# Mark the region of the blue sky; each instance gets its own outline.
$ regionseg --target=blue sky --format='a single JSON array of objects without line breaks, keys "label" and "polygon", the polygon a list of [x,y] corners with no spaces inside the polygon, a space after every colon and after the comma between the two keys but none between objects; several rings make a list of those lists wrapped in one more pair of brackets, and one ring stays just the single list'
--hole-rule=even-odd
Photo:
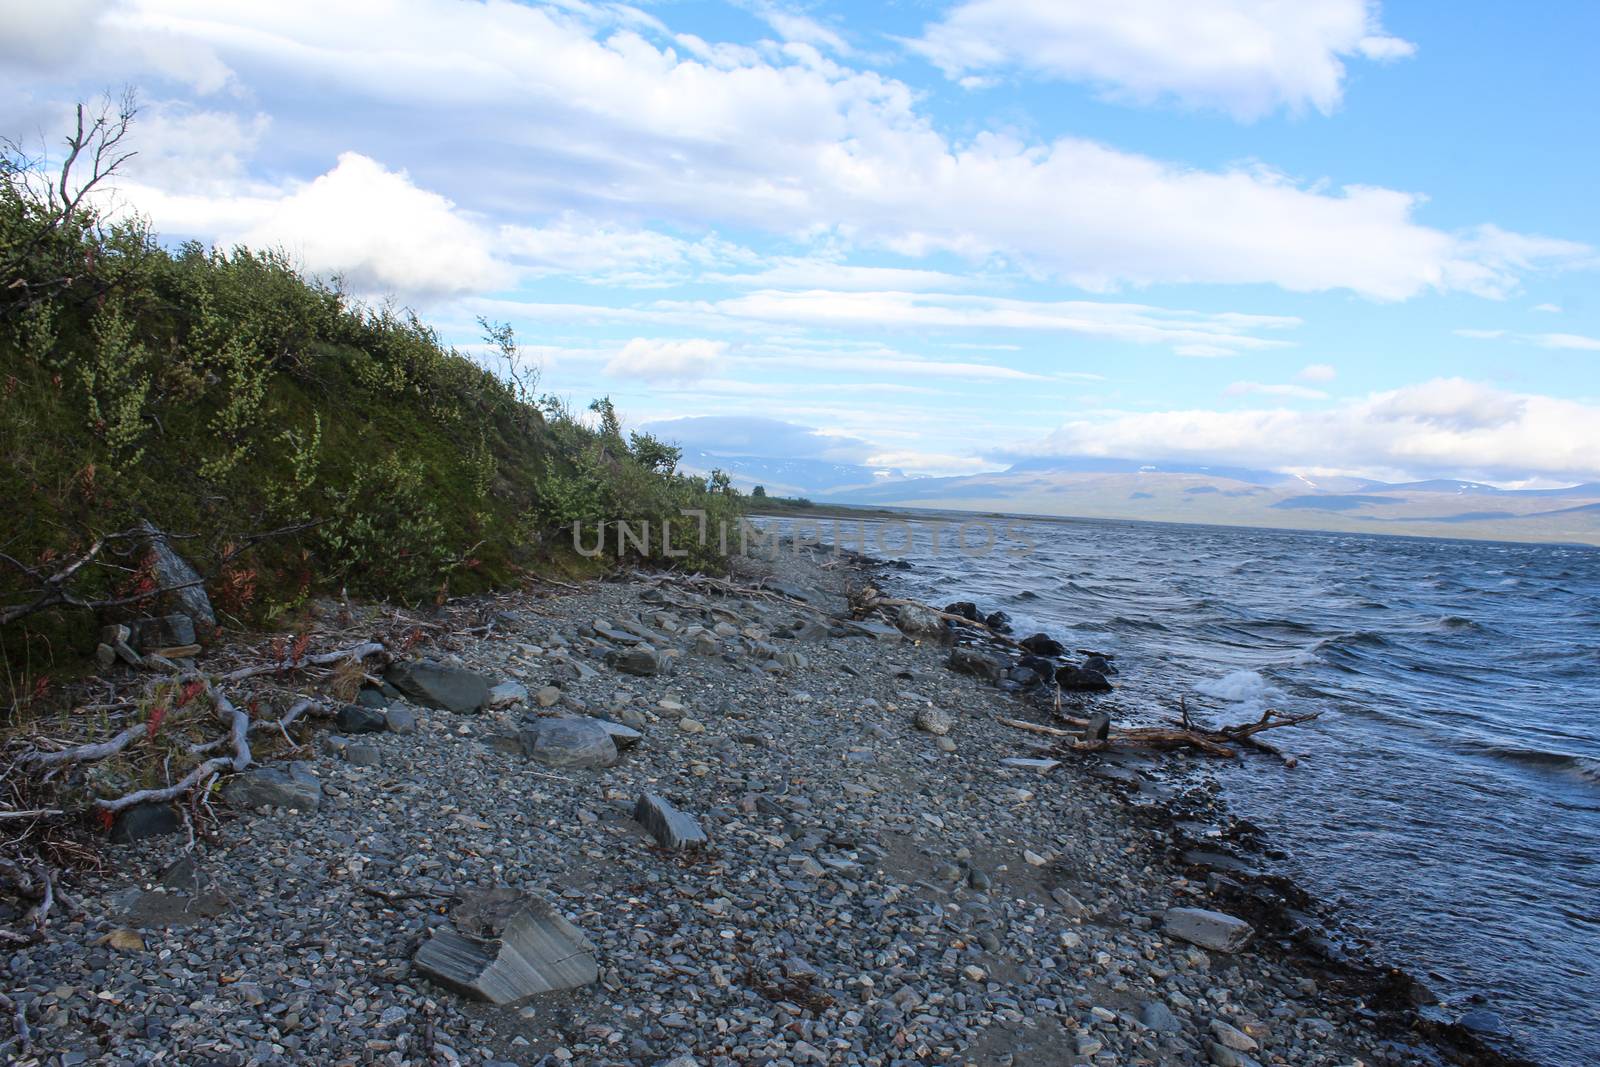
[{"label": "blue sky", "polygon": [[711,2],[547,5],[465,0],[262,5],[193,0],[0,1],[0,132],[35,146],[57,137],[72,101],[127,82],[141,91],[140,154],[117,190],[119,209],[144,212],[165,237],[283,247],[312,273],[343,276],[353,292],[416,306],[453,342],[475,352],[477,315],[512,322],[549,390],[579,401],[609,393],[633,426],[701,415],[780,420],[816,431],[773,438],[774,448],[927,475],[997,469],[1009,456],[1058,453],[1212,461],[1318,473],[1474,477],[1517,486],[1600,479],[1600,256],[1594,68],[1585,52],[1600,29],[1600,9],[1589,3],[1405,5],[1343,0],[1124,0],[924,0],[876,5]]}]

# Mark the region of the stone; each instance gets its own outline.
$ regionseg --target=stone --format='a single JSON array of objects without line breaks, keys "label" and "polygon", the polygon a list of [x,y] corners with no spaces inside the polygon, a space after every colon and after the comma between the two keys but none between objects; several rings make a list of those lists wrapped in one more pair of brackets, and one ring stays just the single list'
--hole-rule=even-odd
[{"label": "stone", "polygon": [[1243,1052],[1231,1049],[1217,1042],[1209,1042],[1207,1046],[1207,1051],[1210,1062],[1218,1067],[1259,1067],[1257,1061]]},{"label": "stone", "polygon": [[661,656],[651,645],[640,643],[630,648],[608,652],[605,657],[606,663],[615,669],[627,674],[644,677],[658,674],[661,668]]},{"label": "stone", "polygon": [[344,753],[345,759],[354,766],[371,767],[377,766],[381,762],[382,754],[378,746],[368,743],[352,744],[346,745]]},{"label": "stone", "polygon": [[710,657],[718,655],[720,648],[719,642],[711,633],[703,632],[696,635],[693,640],[692,651],[697,655]]},{"label": "stone", "polygon": [[1103,741],[1108,738],[1111,719],[1110,714],[1103,712],[1097,712],[1089,717],[1081,735],[1082,740],[1087,742],[1098,741]]},{"label": "stone", "polygon": [[543,764],[554,767],[596,769],[613,766],[619,758],[616,746],[609,731],[596,719],[573,716],[539,720],[518,734],[525,755]]},{"label": "stone", "polygon": [[491,687],[489,691],[486,706],[490,708],[502,708],[526,702],[529,696],[528,688],[519,682],[507,680],[499,683]]},{"label": "stone", "polygon": [[634,811],[634,818],[651,833],[664,848],[675,850],[705,846],[708,840],[706,834],[694,818],[676,808],[658,794],[646,792],[637,801]]},{"label": "stone", "polygon": [[642,732],[632,727],[597,718],[595,720],[608,734],[616,747],[620,750],[635,747],[644,737]]},{"label": "stone", "polygon": [[969,647],[959,647],[952,650],[948,663],[949,668],[957,672],[978,677],[991,683],[998,683],[1007,669],[1007,664],[1001,657]]},{"label": "stone", "polygon": [[303,810],[314,810],[320,807],[323,795],[320,781],[301,764],[296,762],[286,771],[278,767],[266,767],[249,769],[228,779],[222,789],[223,798],[235,808],[250,809],[271,806]]},{"label": "stone", "polygon": [[1209,1024],[1213,1035],[1219,1043],[1234,1051],[1249,1052],[1256,1051],[1259,1047],[1258,1043],[1251,1037],[1225,1021],[1219,1020],[1214,1020]]},{"label": "stone", "polygon": [[946,614],[959,616],[973,622],[980,621],[981,615],[976,605],[972,602],[961,601],[949,604],[943,609]]},{"label": "stone", "polygon": [[108,670],[116,664],[118,657],[115,649],[111,644],[99,643],[95,652],[96,661],[101,670]]},{"label": "stone", "polygon": [[1139,1016],[1141,1024],[1154,1031],[1166,1033],[1182,1031],[1182,1024],[1165,1003],[1158,1001],[1149,1001],[1140,1008]]},{"label": "stone", "polygon": [[147,557],[153,576],[160,587],[172,590],[169,594],[186,615],[191,619],[194,630],[201,637],[209,636],[217,627],[216,617],[200,576],[171,546],[167,536],[147,521],[142,521],[141,526],[147,538],[146,545]]},{"label": "stone", "polygon": [[450,928],[438,929],[417,951],[414,962],[421,974],[463,995],[497,1005],[518,1004],[540,994],[585,986],[597,981],[599,973],[594,947],[585,935],[545,901],[528,897],[505,924],[498,939],[473,940]]},{"label": "stone", "polygon": [[551,685],[542,687],[535,693],[535,701],[540,708],[549,708],[559,703],[562,697],[562,692],[559,687]]},{"label": "stone", "polygon": [[1103,674],[1097,671],[1071,666],[1064,666],[1057,671],[1055,677],[1057,685],[1065,691],[1082,692],[1110,692],[1113,687]]},{"label": "stone", "polygon": [[1250,941],[1254,933],[1253,928],[1242,919],[1223,913],[1204,909],[1179,907],[1170,909],[1165,913],[1163,925],[1168,935],[1214,951],[1229,953],[1235,952]]},{"label": "stone", "polygon": [[193,618],[184,614],[174,613],[158,617],[133,620],[128,624],[132,632],[130,643],[136,648],[142,650],[173,646],[185,646],[196,644],[196,632]]},{"label": "stone", "polygon": [[1011,633],[1011,618],[1006,612],[997,610],[986,617],[983,622],[988,628],[996,632],[1006,634]]},{"label": "stone", "polygon": [[1061,765],[1060,761],[1051,759],[1019,757],[1006,757],[999,761],[1001,766],[1013,769],[1030,770],[1045,772],[1055,769]]},{"label": "stone", "polygon": [[948,734],[952,730],[953,723],[949,714],[941,709],[931,706],[924,706],[916,710],[914,717],[914,722],[917,728],[937,736]]},{"label": "stone", "polygon": [[384,712],[385,723],[389,731],[396,734],[414,734],[418,727],[418,720],[415,712],[409,708],[398,706],[387,708]]},{"label": "stone", "polygon": [[469,670],[448,666],[429,660],[418,660],[396,664],[387,671],[386,680],[415,704],[463,713],[480,712],[489,701],[490,683],[485,677]]},{"label": "stone", "polygon": [[342,733],[353,734],[381,732],[388,730],[388,723],[385,713],[377,709],[355,704],[349,704],[340,708],[335,717],[336,726]]},{"label": "stone", "polygon": [[182,828],[182,821],[176,809],[168,802],[138,804],[123,810],[116,815],[108,836],[110,843],[126,843],[177,832]]},{"label": "stone", "polygon": [[940,645],[949,644],[953,639],[951,628],[940,614],[929,608],[920,605],[909,604],[899,607],[895,623],[901,632],[914,639]]},{"label": "stone", "polygon": [[706,728],[702,722],[687,716],[678,720],[678,726],[681,731],[690,734],[697,734],[704,733]]},{"label": "stone", "polygon": [[361,688],[356,697],[356,703],[366,707],[382,710],[389,706],[389,699],[381,690],[369,686]]},{"label": "stone", "polygon": [[1051,890],[1051,897],[1067,916],[1074,918],[1080,918],[1089,914],[1089,908],[1069,892],[1059,887]]},{"label": "stone", "polygon": [[1018,642],[1022,648],[1036,656],[1047,658],[1052,658],[1064,655],[1066,649],[1059,642],[1040,631]]},{"label": "stone", "polygon": [[838,624],[848,632],[868,637],[880,642],[893,643],[904,639],[901,631],[895,626],[874,620],[849,620],[841,619]]},{"label": "stone", "polygon": [[941,751],[947,753],[953,753],[957,751],[957,746],[955,741],[951,738],[947,736],[938,736],[935,740],[936,747]]}]

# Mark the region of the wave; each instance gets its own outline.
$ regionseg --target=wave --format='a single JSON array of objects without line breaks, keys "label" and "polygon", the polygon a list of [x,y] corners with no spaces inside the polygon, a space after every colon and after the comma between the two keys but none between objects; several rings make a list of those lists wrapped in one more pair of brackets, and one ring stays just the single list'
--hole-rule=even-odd
[{"label": "wave", "polygon": [[1479,751],[1494,758],[1523,766],[1562,773],[1590,783],[1600,785],[1600,758],[1540,749],[1520,748],[1504,745],[1481,743],[1471,746]]},{"label": "wave", "polygon": [[1271,688],[1264,677],[1254,670],[1235,670],[1219,678],[1198,682],[1195,689],[1201,694],[1232,703],[1247,704],[1259,704],[1264,702]]},{"label": "wave", "polygon": [[1446,615],[1438,620],[1437,627],[1444,630],[1465,631],[1482,631],[1484,627],[1472,619],[1457,615]]}]

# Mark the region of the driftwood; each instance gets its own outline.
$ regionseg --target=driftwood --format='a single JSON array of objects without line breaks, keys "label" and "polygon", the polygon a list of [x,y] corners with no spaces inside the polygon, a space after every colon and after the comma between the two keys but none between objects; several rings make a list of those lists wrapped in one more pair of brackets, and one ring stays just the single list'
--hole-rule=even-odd
[{"label": "driftwood", "polygon": [[281,662],[238,669],[222,676],[223,681],[232,682],[266,674],[281,673],[313,666],[323,666],[344,661],[359,661],[384,650],[384,645],[378,642],[365,642],[349,649],[310,656],[290,657]]},{"label": "driftwood", "polygon": [[1081,731],[1089,725],[1089,720],[1063,715],[1063,720],[1079,729],[1071,730],[1003,717],[996,718],[1002,725],[1058,739],[1063,747],[1079,752],[1092,752],[1118,748],[1140,748],[1165,749],[1192,748],[1220,758],[1234,758],[1237,754],[1230,744],[1248,744],[1280,756],[1288,766],[1295,766],[1293,758],[1262,742],[1254,740],[1254,735],[1266,730],[1299,725],[1318,719],[1320,711],[1292,717],[1268,708],[1256,722],[1211,729],[1197,727],[1189,720],[1185,706],[1180,724],[1175,727],[1133,727],[1112,730],[1104,740],[1085,740]]}]

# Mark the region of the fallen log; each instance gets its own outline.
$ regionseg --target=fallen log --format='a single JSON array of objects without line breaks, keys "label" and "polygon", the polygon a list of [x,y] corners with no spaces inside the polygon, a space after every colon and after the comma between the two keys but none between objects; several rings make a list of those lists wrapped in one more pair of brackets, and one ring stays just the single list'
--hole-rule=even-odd
[{"label": "fallen log", "polygon": [[1089,720],[1063,715],[1062,720],[1078,729],[1071,730],[1004,717],[996,718],[1002,725],[1058,739],[1062,747],[1078,752],[1093,752],[1119,748],[1173,749],[1192,748],[1220,758],[1236,758],[1237,753],[1229,744],[1247,744],[1279,756],[1289,766],[1296,765],[1293,758],[1254,738],[1261,731],[1305,724],[1318,718],[1319,712],[1291,716],[1269,709],[1255,722],[1213,729],[1197,727],[1189,720],[1185,709],[1182,724],[1176,727],[1134,727],[1111,730],[1103,740],[1084,740],[1081,731],[1089,725]]}]

